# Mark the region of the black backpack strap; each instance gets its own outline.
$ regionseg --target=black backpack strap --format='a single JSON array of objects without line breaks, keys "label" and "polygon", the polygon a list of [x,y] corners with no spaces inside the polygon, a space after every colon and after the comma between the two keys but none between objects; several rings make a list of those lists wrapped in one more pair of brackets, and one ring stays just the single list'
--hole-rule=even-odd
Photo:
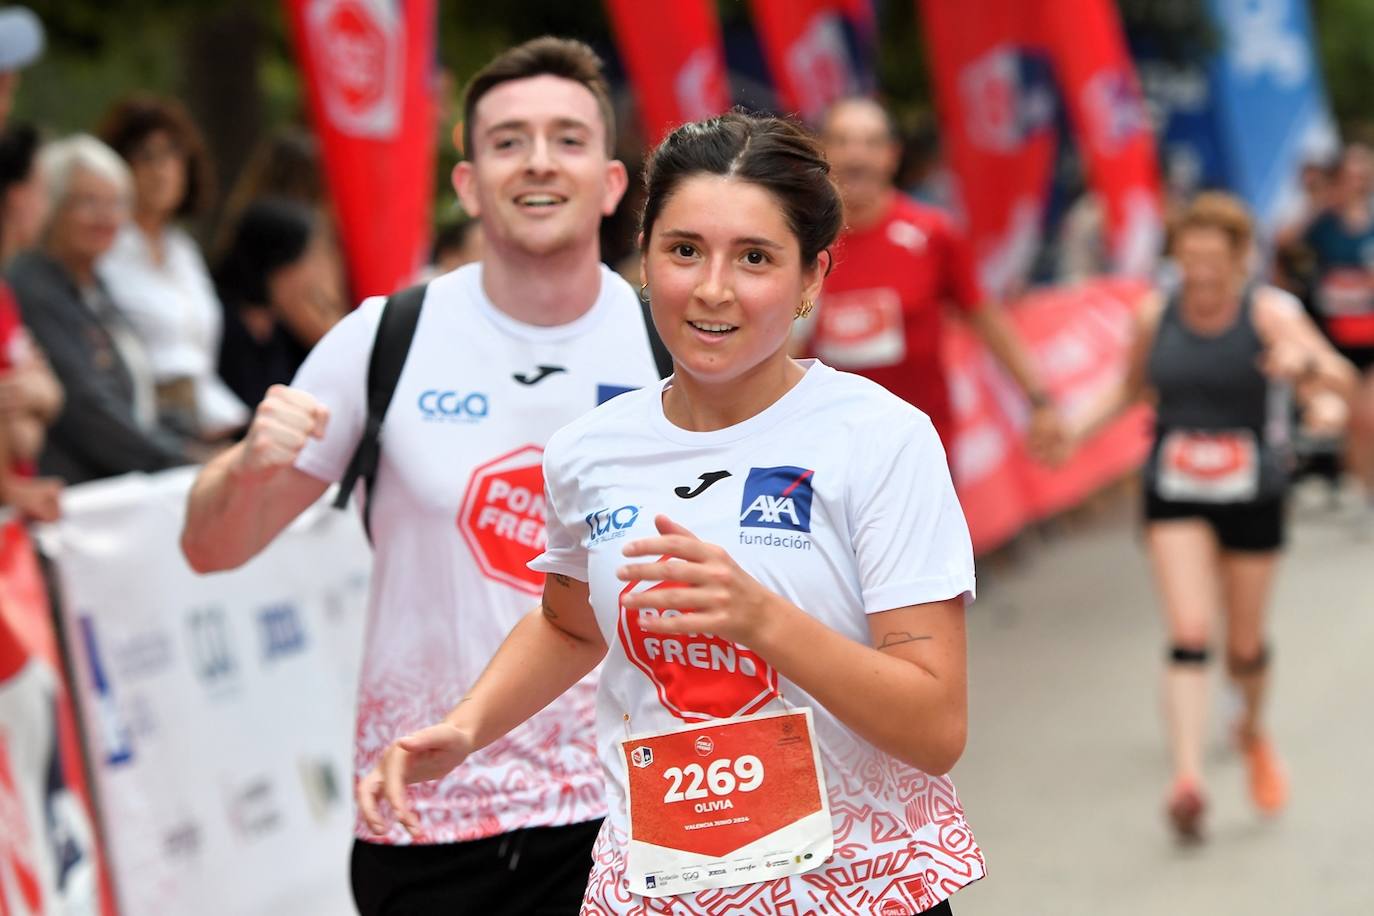
[{"label": "black backpack strap", "polygon": [[665,379],[674,372],[672,356],[667,349],[657,331],[653,321],[649,303],[640,297],[640,306],[655,365],[661,379]]},{"label": "black backpack strap", "polygon": [[372,347],[367,376],[367,414],[365,428],[345,472],[334,504],[335,508],[344,509],[359,478],[365,482],[366,498],[363,514],[363,523],[370,539],[370,521],[371,497],[380,458],[382,424],[402,372],[418,322],[427,286],[422,284],[397,292],[388,298],[382,310]]}]

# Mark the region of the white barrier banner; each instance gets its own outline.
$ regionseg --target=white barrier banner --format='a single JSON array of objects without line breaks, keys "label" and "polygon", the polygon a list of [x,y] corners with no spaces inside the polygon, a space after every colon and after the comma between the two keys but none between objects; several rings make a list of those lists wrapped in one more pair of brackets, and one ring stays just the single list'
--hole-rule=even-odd
[{"label": "white barrier banner", "polygon": [[324,500],[307,512],[258,557],[237,571],[207,576],[193,574],[179,551],[178,540],[194,468],[150,476],[138,475],[73,488],[64,499],[64,520],[42,532],[42,543],[57,565],[63,598],[63,622],[95,774],[97,801],[122,914],[328,914],[353,912],[348,882],[348,856],[353,828],[351,758],[355,697],[371,557],[355,514],[332,511]]}]

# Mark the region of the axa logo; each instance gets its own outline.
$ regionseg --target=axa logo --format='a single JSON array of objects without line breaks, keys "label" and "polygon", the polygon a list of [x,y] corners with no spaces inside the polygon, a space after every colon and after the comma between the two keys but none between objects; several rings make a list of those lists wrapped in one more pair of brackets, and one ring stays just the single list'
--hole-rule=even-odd
[{"label": "axa logo", "polygon": [[740,527],[769,528],[810,533],[814,470],[791,466],[751,468],[744,487],[740,518]]},{"label": "axa logo", "polygon": [[588,546],[590,546],[624,537],[639,519],[640,507],[631,505],[625,505],[613,510],[604,508],[587,514],[585,520],[589,530]]},{"label": "axa logo", "polygon": [[452,390],[427,389],[420,394],[417,400],[418,409],[426,422],[455,422],[474,423],[486,418],[490,411],[489,397],[484,393],[478,392],[464,393]]},{"label": "axa logo", "polygon": [[192,610],[188,616],[187,622],[191,661],[197,675],[206,686],[213,689],[228,685],[236,678],[238,667],[230,642],[227,619],[224,610],[218,606]]},{"label": "axa logo", "polygon": [[262,644],[262,656],[265,661],[298,653],[304,649],[306,644],[306,635],[297,609],[293,604],[281,603],[264,608],[259,614],[259,622]]}]

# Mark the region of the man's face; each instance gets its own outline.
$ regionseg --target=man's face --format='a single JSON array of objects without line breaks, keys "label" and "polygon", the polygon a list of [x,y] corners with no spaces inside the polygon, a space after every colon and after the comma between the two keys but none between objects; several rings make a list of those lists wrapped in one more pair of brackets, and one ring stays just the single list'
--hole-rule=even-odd
[{"label": "man's face", "polygon": [[838,104],[830,113],[823,128],[822,140],[846,206],[860,206],[870,203],[890,188],[899,163],[900,150],[884,114],[875,102],[857,100]]},{"label": "man's face", "polygon": [[549,74],[502,83],[483,95],[475,107],[468,160],[459,164],[454,173],[455,186],[466,211],[482,220],[481,230],[497,252],[503,249],[543,256],[582,246],[596,246],[600,219],[613,213],[628,184],[623,164],[606,156],[606,127],[593,93],[579,83]]}]

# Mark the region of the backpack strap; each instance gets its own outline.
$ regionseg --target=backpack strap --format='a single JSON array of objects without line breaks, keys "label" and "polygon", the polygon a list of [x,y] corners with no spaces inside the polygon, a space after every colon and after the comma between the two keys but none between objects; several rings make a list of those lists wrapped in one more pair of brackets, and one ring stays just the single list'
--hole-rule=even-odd
[{"label": "backpack strap", "polygon": [[665,379],[674,372],[672,357],[658,333],[653,321],[649,303],[641,297],[640,304],[643,320],[648,337],[654,362],[661,379]]},{"label": "backpack strap", "polygon": [[394,293],[384,304],[372,346],[367,377],[367,412],[365,428],[345,472],[334,504],[335,508],[344,509],[360,477],[365,483],[364,526],[370,540],[370,522],[371,498],[380,459],[382,424],[400,378],[418,322],[427,286],[422,284]]}]

